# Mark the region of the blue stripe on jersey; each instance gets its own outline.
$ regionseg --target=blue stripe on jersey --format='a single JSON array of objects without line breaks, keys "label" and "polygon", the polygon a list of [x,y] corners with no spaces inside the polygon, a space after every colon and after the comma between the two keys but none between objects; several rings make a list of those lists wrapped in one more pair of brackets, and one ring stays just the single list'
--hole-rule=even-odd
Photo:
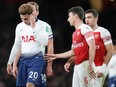
[{"label": "blue stripe on jersey", "polygon": [[49,34],[49,39],[53,38],[53,34],[51,34],[50,36]]}]

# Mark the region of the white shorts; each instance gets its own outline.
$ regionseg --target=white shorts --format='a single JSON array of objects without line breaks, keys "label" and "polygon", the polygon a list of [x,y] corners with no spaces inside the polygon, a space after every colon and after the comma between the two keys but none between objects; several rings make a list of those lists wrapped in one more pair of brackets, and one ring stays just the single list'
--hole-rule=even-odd
[{"label": "white shorts", "polygon": [[93,87],[93,82],[91,81],[93,81],[90,77],[90,75],[88,71],[88,63],[89,65],[88,61],[89,60],[82,62],[81,64],[77,65],[74,66],[74,71],[73,76],[72,87]]},{"label": "white shorts", "polygon": [[[95,77],[97,78],[93,81],[94,83],[94,87],[103,87],[105,79],[107,75],[107,73],[106,72],[102,73],[104,74],[104,76],[99,78]],[[101,71],[101,67],[103,66],[98,66],[94,68],[95,73],[97,74],[97,72]]]}]

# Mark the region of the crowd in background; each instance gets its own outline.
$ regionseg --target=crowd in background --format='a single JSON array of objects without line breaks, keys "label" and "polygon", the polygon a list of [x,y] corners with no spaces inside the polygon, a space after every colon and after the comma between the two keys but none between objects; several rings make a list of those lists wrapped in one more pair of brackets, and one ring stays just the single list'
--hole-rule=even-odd
[{"label": "crowd in background", "polygon": [[[35,1],[40,5],[40,13],[38,17],[38,18],[43,20],[50,24],[52,27],[53,32],[54,36],[54,45],[55,53],[58,53],[63,52],[70,49],[71,43],[71,36],[74,30],[73,27],[69,27],[69,25],[67,21],[68,16],[67,13],[68,9],[73,6],[79,5],[81,6],[86,10],[90,8],[95,8],[97,9],[100,15],[99,21],[98,24],[108,29],[111,33],[113,39],[116,38],[115,32],[116,24],[116,1],[114,0],[94,0],[93,4],[92,0],[34,0]],[[15,79],[13,76],[9,76],[6,71],[6,67],[10,52],[12,46],[14,41],[15,31],[16,24],[20,22],[21,21],[18,12],[18,8],[21,4],[31,0],[0,0],[0,12],[1,10],[0,19],[0,28],[1,32],[0,37],[1,41],[0,39],[0,87],[15,87]],[[69,73],[65,72],[63,66],[67,60],[68,59],[63,59],[65,60],[55,60],[53,64],[53,69],[54,73],[53,76],[48,78],[47,81],[48,87],[71,87],[72,78],[73,66],[71,68]],[[94,4],[95,2],[99,4],[97,5],[101,8],[94,7]],[[107,78],[104,86],[105,87],[107,87]],[[96,2],[95,1],[100,1],[100,2]],[[101,7],[99,6],[100,4],[101,3]]]}]

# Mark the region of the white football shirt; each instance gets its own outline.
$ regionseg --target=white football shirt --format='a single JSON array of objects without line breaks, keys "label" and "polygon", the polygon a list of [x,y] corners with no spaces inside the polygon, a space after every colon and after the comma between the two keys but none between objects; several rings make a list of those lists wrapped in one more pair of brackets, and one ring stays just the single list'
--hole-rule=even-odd
[{"label": "white football shirt", "polygon": [[53,38],[53,35],[52,30],[49,24],[47,24],[47,23],[40,20],[39,20],[35,23],[35,27],[33,29],[31,26],[27,25],[26,24],[22,22],[17,25],[15,33],[15,41],[13,47],[11,51],[10,57],[8,63],[9,64],[11,64],[13,61],[15,57],[17,52],[18,52],[19,47],[21,46],[22,50],[21,49],[22,55],[29,56],[31,56],[40,52],[41,50],[44,55],[45,51],[45,48],[48,43],[48,40]]}]

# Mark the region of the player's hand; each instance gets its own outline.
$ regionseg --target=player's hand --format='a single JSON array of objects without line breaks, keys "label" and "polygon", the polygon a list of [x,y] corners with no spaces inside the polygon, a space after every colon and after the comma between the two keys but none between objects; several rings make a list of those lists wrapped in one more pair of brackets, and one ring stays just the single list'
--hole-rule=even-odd
[{"label": "player's hand", "polygon": [[7,73],[11,75],[13,74],[12,71],[13,69],[11,64],[8,64],[7,67]]},{"label": "player's hand", "polygon": [[47,77],[53,76],[52,75],[53,73],[52,66],[47,66],[46,71]]},{"label": "player's hand", "polygon": [[94,78],[92,79],[96,79],[96,73],[95,73],[92,65],[89,65],[89,72],[91,79]]},{"label": "player's hand", "polygon": [[104,63],[103,62],[102,66],[99,66],[99,71],[97,73],[97,78],[99,78],[105,76],[106,70],[106,64]]},{"label": "player's hand", "polygon": [[103,77],[104,76],[103,73],[99,73],[101,72],[97,73],[97,78]]},{"label": "player's hand", "polygon": [[13,64],[13,75],[16,79],[18,74],[18,69],[16,65]]},{"label": "player's hand", "polygon": [[65,62],[64,68],[66,72],[69,72],[69,69],[71,64],[67,62],[66,64]]},{"label": "player's hand", "polygon": [[47,60],[47,62],[50,62],[56,59],[58,57],[54,54],[45,54],[45,60]]},{"label": "player's hand", "polygon": [[36,20],[34,16],[31,14],[30,17],[30,25],[33,29],[35,26]]}]

